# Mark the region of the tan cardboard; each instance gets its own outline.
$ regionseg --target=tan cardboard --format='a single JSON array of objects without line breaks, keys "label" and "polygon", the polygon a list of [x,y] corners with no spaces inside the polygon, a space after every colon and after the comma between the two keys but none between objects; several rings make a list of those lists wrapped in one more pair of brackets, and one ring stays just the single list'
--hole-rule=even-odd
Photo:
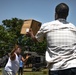
[{"label": "tan cardboard", "polygon": [[35,36],[36,34],[40,28],[41,26],[41,22],[35,21],[37,20],[29,19],[27,20],[25,20],[22,26],[21,30],[21,34],[26,34],[27,31],[28,33],[30,28],[31,28]]}]

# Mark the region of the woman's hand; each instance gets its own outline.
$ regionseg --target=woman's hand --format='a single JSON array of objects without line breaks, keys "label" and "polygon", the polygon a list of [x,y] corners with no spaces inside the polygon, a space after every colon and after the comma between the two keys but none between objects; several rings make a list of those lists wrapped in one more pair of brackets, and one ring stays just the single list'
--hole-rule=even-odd
[{"label": "woman's hand", "polygon": [[26,59],[29,59],[30,56],[28,55],[27,54]]}]

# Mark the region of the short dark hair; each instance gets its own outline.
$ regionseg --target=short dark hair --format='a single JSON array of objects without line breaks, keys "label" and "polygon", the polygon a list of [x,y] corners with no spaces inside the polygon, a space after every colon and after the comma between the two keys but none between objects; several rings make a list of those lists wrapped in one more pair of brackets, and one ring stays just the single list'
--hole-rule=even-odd
[{"label": "short dark hair", "polygon": [[58,18],[67,18],[69,12],[69,8],[68,5],[65,4],[65,3],[61,3],[57,5],[55,9],[55,12],[58,16]]}]

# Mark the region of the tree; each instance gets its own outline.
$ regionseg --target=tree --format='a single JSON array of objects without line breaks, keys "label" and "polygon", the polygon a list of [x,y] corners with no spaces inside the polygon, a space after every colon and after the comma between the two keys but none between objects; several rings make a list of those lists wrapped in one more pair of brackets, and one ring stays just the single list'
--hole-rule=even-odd
[{"label": "tree", "polygon": [[7,47],[7,40],[5,39],[8,39],[7,33],[5,29],[1,24],[0,27],[0,56],[1,58],[4,54],[6,50],[3,49]]},{"label": "tree", "polygon": [[0,50],[8,51],[7,50],[9,51],[13,49],[11,48],[17,43],[19,38],[23,36],[23,35],[20,34],[21,29],[23,22],[23,20],[21,19],[15,18],[11,18],[13,19],[7,19],[2,21],[2,23],[4,24],[0,25]]},{"label": "tree", "polygon": [[2,23],[4,24],[0,25],[0,46],[1,50],[8,51],[9,53],[11,49],[12,51],[12,47],[17,43],[18,43],[22,46],[23,50],[26,50],[25,47],[26,46],[30,47],[31,51],[35,51],[39,53],[43,53],[43,55],[46,48],[46,44],[45,39],[43,42],[39,43],[35,43],[30,39],[32,38],[29,38],[24,35],[22,35],[20,34],[21,28],[23,24],[23,22],[24,20],[16,18],[11,18],[13,19],[7,19],[2,21]]},{"label": "tree", "polygon": [[7,19],[2,21],[3,25],[5,28],[7,32],[8,37],[9,35],[9,40],[11,38],[10,42],[12,39],[12,44],[14,40],[14,44],[15,43],[18,41],[19,37],[23,36],[20,34],[20,33],[23,22],[23,20],[17,18],[13,18],[10,20],[11,19],[7,20]]}]

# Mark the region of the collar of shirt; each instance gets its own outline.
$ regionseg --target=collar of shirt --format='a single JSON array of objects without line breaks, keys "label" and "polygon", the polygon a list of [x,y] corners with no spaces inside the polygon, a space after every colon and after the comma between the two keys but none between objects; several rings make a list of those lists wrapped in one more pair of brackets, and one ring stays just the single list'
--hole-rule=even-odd
[{"label": "collar of shirt", "polygon": [[66,19],[60,18],[58,19],[57,20],[65,21],[64,20]]},{"label": "collar of shirt", "polygon": [[58,21],[63,22],[65,21],[66,23],[66,20],[62,18],[57,19]]}]

